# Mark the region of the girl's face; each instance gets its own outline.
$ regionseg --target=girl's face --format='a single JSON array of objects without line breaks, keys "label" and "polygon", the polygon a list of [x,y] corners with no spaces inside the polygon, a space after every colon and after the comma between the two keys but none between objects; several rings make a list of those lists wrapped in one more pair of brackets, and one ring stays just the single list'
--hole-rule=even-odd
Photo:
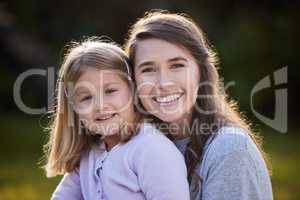
[{"label": "girl's face", "polygon": [[73,101],[75,112],[77,112],[84,125],[91,131],[105,136],[118,134],[125,122],[129,123],[132,122],[135,116],[132,100],[132,93],[127,82],[123,79],[118,71],[110,70],[100,70],[93,68],[87,67],[76,82],[74,88]]},{"label": "girl's face", "polygon": [[200,83],[200,70],[193,56],[185,49],[181,47],[163,40],[157,39],[144,39],[146,40],[139,41],[136,49],[135,64],[135,76],[138,94],[141,101],[146,110],[163,121],[168,122],[178,122],[190,116],[192,108],[196,101],[199,81]]}]

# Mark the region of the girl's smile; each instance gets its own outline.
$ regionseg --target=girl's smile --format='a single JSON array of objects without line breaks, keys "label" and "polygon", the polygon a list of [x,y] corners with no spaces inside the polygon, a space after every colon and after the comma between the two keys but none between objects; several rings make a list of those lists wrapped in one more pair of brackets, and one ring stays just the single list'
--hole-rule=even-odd
[{"label": "girl's smile", "polygon": [[125,122],[130,123],[133,121],[135,115],[132,100],[132,94],[128,84],[115,70],[101,70],[89,67],[86,68],[88,69],[84,71],[76,82],[75,89],[79,88],[75,93],[75,107],[79,107],[78,112],[79,118],[84,122],[85,126],[93,132],[104,136],[113,135],[119,133],[121,127]]},{"label": "girl's smile", "polygon": [[113,113],[115,114],[104,114],[96,115],[96,117],[94,121],[97,122],[101,122],[99,123],[104,122],[105,122],[111,119],[117,115],[117,113]]}]

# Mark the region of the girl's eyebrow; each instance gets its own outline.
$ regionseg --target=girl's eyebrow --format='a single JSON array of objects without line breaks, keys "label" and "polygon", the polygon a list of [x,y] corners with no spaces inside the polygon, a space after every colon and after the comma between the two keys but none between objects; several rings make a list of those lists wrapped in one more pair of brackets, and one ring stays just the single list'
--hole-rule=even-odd
[{"label": "girl's eyebrow", "polygon": [[118,82],[114,81],[115,82],[109,82],[104,84],[104,86],[107,86],[105,87],[112,85],[120,85],[122,83]]},{"label": "girl's eyebrow", "polygon": [[[75,90],[75,94],[77,95],[86,94],[84,93],[89,93],[90,91],[90,89],[88,88],[79,88]],[[104,84],[103,87],[108,87],[112,85],[119,85],[122,83],[114,81],[113,82],[109,82]]]},{"label": "girl's eyebrow", "polygon": [[75,90],[75,95],[80,95],[89,93],[89,90],[87,89],[77,89],[79,90]]}]

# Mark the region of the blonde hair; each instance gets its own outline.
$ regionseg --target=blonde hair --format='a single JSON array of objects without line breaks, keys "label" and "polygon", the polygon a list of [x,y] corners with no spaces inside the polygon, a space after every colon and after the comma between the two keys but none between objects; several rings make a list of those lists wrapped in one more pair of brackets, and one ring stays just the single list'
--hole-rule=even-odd
[{"label": "blonde hair", "polygon": [[47,178],[73,171],[79,164],[81,157],[99,138],[99,136],[84,134],[78,116],[68,101],[66,84],[70,82],[75,82],[79,77],[84,68],[89,67],[100,69],[111,69],[120,71],[130,76],[130,74],[126,55],[120,47],[113,43],[104,41],[96,37],[86,39],[82,42],[71,44],[62,64],[59,73],[59,78],[57,84],[57,90],[56,105],[54,109],[54,115],[49,127],[50,131],[49,141],[44,147],[46,162],[44,166]]}]

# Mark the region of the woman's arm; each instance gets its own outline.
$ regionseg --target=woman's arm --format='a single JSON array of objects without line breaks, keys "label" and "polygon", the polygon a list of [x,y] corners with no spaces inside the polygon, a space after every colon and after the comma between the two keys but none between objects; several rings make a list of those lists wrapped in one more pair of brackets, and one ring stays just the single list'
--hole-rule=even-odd
[{"label": "woman's arm", "polygon": [[79,174],[78,170],[74,170],[73,172],[65,174],[63,178],[60,182],[59,184],[52,195],[51,200],[75,200],[82,200],[83,198],[81,191],[80,181]]},{"label": "woman's arm", "polygon": [[202,200],[247,200],[260,199],[260,190],[256,174],[256,170],[253,165],[253,162],[250,158],[247,152],[243,151],[238,151],[217,159],[210,169],[208,175],[206,179],[202,185]]}]

